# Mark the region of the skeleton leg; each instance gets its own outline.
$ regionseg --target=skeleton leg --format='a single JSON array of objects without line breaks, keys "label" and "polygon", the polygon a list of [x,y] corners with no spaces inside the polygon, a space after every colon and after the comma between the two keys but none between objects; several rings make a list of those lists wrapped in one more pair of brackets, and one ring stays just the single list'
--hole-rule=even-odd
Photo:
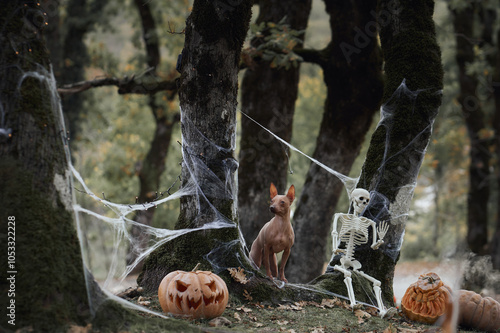
[{"label": "skeleton leg", "polygon": [[351,271],[340,266],[336,265],[335,265],[333,270],[337,270],[343,273],[345,278],[344,282],[346,285],[350,302],[353,309],[356,307],[356,302],[352,285]]},{"label": "skeleton leg", "polygon": [[378,308],[380,313],[381,318],[382,317],[386,314],[387,310],[384,305],[382,301],[381,294],[381,287],[380,289],[381,282],[378,280],[372,277],[361,271],[355,271],[358,273],[362,276],[369,280],[369,281],[373,283],[373,288],[375,295],[377,303]]}]

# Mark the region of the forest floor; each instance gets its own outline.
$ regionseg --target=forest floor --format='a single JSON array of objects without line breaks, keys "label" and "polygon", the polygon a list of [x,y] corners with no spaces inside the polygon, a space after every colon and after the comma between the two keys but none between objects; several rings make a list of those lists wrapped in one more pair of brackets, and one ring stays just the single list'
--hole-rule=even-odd
[{"label": "forest floor", "polygon": [[[330,332],[334,333],[353,332],[388,333],[404,333],[441,332],[439,328],[412,322],[406,319],[399,310],[392,318],[379,318],[376,308],[366,307],[353,311],[346,301],[337,298],[325,299],[320,303],[306,301],[276,305],[260,304],[251,300],[243,303],[232,298],[222,316],[212,320],[189,320],[190,325],[206,332],[287,332],[292,333],[313,332],[317,333]],[[408,286],[417,280],[419,275],[431,271],[436,272],[444,282],[452,286],[456,285],[458,267],[453,263],[446,264],[440,263],[413,263],[402,263],[397,266],[394,283],[394,291],[398,304]],[[134,297],[127,299],[131,302],[142,305],[155,312],[162,312],[157,295],[140,295],[135,293]],[[151,314],[139,312],[139,315],[151,318]],[[459,330],[459,332],[465,333],[474,331]],[[133,286],[133,278],[129,282]]]},{"label": "forest floor", "polygon": [[[211,320],[189,320],[190,324],[206,332],[255,332],[322,333],[364,332],[375,333],[408,333],[441,332],[439,328],[413,323],[407,320],[399,313],[395,314],[392,318],[381,318],[377,316],[377,309],[366,307],[353,311],[345,301],[338,299],[325,299],[320,303],[303,301],[293,303],[281,304],[277,306],[268,306],[250,301],[246,303],[231,300],[222,316]],[[156,296],[141,298],[139,302],[150,302],[148,308],[155,311],[162,312]],[[144,316],[151,316],[147,314],[140,314]],[[461,332],[471,332],[459,330]]]}]

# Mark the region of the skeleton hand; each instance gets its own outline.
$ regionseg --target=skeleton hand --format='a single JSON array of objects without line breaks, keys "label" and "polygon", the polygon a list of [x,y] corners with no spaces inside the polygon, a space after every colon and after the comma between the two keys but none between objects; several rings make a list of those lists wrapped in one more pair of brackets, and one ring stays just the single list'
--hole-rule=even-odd
[{"label": "skeleton hand", "polygon": [[386,221],[382,221],[379,225],[377,229],[377,233],[380,240],[382,240],[385,236],[389,228],[389,226]]},{"label": "skeleton hand", "polygon": [[385,221],[382,221],[379,225],[377,229],[377,232],[379,240],[374,244],[370,247],[375,250],[379,248],[382,244],[384,244],[383,238],[384,238],[388,230],[389,226]]}]

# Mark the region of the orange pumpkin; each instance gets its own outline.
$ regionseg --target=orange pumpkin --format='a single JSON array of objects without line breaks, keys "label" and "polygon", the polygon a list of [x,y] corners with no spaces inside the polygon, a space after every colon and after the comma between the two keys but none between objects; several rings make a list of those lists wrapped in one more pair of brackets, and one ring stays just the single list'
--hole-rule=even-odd
[{"label": "orange pumpkin", "polygon": [[229,295],[227,287],[225,283],[220,277],[213,273],[208,271],[200,271],[196,270],[188,272],[178,270],[171,272],[163,278],[159,286],[158,293],[160,304],[164,312],[179,316],[184,316],[194,318],[212,318],[220,316],[224,311],[227,305]]},{"label": "orange pumpkin", "polygon": [[402,311],[409,319],[414,321],[431,324],[435,323],[437,319],[445,313],[446,307],[451,301],[451,288],[445,285],[437,274],[431,272],[420,276],[417,281],[409,286],[404,295],[401,302]]},{"label": "orange pumpkin", "polygon": [[472,291],[460,290],[459,307],[459,319],[458,321],[459,325],[476,329],[487,332],[497,332],[500,328],[500,303],[489,297],[484,297]]}]

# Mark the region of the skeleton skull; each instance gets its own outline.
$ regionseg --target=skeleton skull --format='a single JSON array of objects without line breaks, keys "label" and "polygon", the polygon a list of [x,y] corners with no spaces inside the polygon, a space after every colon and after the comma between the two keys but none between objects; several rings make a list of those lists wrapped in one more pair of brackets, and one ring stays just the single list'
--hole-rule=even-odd
[{"label": "skeleton skull", "polygon": [[351,202],[353,205],[354,211],[359,215],[364,211],[370,200],[370,194],[367,190],[359,188],[352,190],[351,197]]}]

